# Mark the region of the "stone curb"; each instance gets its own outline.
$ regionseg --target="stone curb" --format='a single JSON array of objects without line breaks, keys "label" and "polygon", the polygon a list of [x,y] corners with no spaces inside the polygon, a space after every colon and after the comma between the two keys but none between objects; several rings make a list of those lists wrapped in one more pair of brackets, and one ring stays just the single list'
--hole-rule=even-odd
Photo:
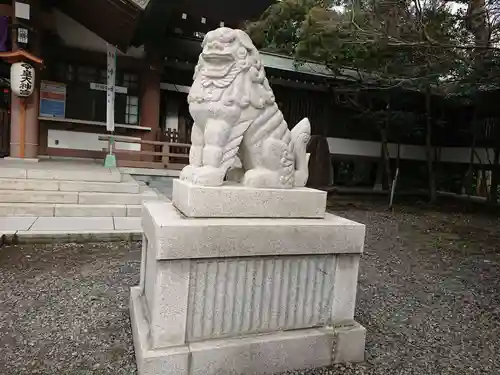
[{"label": "stone curb", "polygon": [[69,231],[65,232],[49,231],[15,231],[0,233],[0,246],[4,244],[36,244],[65,243],[80,243],[103,242],[116,242],[127,241],[131,242],[140,241],[142,238],[142,231],[130,230],[124,230],[122,231]]}]

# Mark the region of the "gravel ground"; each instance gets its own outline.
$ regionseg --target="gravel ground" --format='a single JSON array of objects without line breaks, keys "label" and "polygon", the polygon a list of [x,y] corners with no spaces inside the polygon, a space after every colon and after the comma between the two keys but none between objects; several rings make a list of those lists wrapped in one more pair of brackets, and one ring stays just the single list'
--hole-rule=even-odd
[{"label": "gravel ground", "polygon": [[[361,267],[356,319],[368,329],[367,348],[367,361],[362,364],[295,372],[308,375],[331,374],[414,374],[423,375],[452,374],[500,374],[500,258],[500,219],[479,214],[442,213],[415,208],[400,209],[391,214],[378,204],[363,203],[358,205],[337,207],[336,213],[367,224],[366,250]],[[25,374],[136,374],[128,311],[128,288],[138,283],[140,256],[139,244],[123,244],[5,246],[0,251],[0,374],[10,375]]]}]

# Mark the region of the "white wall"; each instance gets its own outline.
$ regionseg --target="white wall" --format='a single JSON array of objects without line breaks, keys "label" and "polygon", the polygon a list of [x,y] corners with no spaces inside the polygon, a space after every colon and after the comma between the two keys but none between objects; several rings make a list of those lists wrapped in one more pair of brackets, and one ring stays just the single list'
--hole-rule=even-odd
[{"label": "white wall", "polygon": [[[378,158],[381,153],[381,142],[364,141],[329,137],[327,139],[331,155],[360,156]],[[471,149],[464,147],[442,147],[439,161],[454,163],[463,163],[468,164],[470,160]],[[426,161],[425,147],[421,146],[407,145],[401,145],[400,154],[401,159],[406,160],[417,160]],[[477,154],[474,158],[474,164],[489,164],[493,159],[494,150],[490,149],[476,149]],[[397,144],[389,143],[388,146],[390,157],[397,158]]]},{"label": "white wall", "polygon": [[[441,159],[449,162],[458,163],[470,163],[471,153],[471,149],[463,147],[448,147],[442,149],[441,154]],[[495,150],[491,149],[480,148],[475,150],[474,157],[474,164],[492,164],[494,157],[494,151]]]},{"label": "white wall", "polygon": [[[53,148],[82,150],[101,151],[107,147],[107,141],[99,141],[98,137],[104,134],[79,132],[60,130],[48,129],[48,135],[47,146]],[[130,150],[141,151],[141,144],[118,142],[116,144],[116,149],[121,150]],[[128,137],[132,140],[140,140],[140,138]]]},{"label": "white wall", "polygon": [[[354,140],[352,139],[334,138],[330,137],[327,140],[329,145],[330,153],[334,155],[347,155],[352,156],[379,157],[381,153],[381,143],[379,142]],[[420,146],[406,145],[401,145],[400,153],[401,159],[416,160],[426,160],[425,153],[425,148]],[[397,144],[390,144],[388,146],[390,156],[393,158],[397,158]]]}]

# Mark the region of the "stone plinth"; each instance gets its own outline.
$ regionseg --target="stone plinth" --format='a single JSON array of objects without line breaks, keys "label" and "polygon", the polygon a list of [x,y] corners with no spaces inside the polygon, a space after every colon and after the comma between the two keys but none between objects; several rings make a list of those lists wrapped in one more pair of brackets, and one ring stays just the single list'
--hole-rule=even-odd
[{"label": "stone plinth", "polygon": [[190,218],[181,213],[169,202],[145,202],[143,213],[143,243],[140,285],[131,290],[131,315],[136,356],[140,375],[191,374],[271,374],[290,370],[324,366],[339,362],[355,362],[364,360],[365,329],[354,321],[354,312],[359,261],[363,248],[365,229],[363,225],[329,214],[324,214],[324,219],[256,218]]},{"label": "stone plinth", "polygon": [[206,187],[198,186],[186,181],[175,179],[174,184],[172,202],[183,214],[189,217],[214,217],[247,218],[255,217],[262,218],[325,218],[326,192],[307,188],[279,189],[265,188],[257,189],[233,183],[227,183],[219,187]]}]

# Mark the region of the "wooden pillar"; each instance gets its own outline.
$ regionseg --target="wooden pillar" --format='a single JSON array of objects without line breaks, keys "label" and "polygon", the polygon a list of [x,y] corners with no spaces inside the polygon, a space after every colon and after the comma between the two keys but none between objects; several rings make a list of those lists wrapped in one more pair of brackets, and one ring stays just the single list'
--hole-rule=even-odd
[{"label": "wooden pillar", "polygon": [[145,138],[151,140],[155,138],[157,129],[160,127],[160,100],[161,96],[160,87],[160,74],[156,71],[150,70],[142,71],[141,78],[141,87],[140,114],[140,125],[143,126],[150,127],[152,130],[148,132]]},{"label": "wooden pillar", "polygon": [[26,99],[26,111],[25,118],[26,122],[25,145],[25,158],[38,158],[39,134],[39,99],[40,77],[40,71],[36,69],[35,85],[36,85],[32,95]]},{"label": "wooden pillar", "polygon": [[[40,69],[35,69],[35,87],[32,95],[26,99],[21,99],[17,96],[11,93],[11,121],[10,156],[14,158],[38,158],[39,130],[39,99],[40,77]],[[29,33],[29,46],[30,52],[38,56],[40,55],[40,29]],[[30,25],[37,24],[33,21],[40,15],[39,0],[30,0],[25,2],[30,4]],[[17,32],[13,28],[12,37],[12,51],[18,50],[17,39]],[[24,148],[21,147],[22,135],[20,123],[25,120],[24,143]],[[22,100],[25,100],[25,109],[22,108]],[[12,3],[15,10],[15,0]]]},{"label": "wooden pillar", "polygon": [[[10,134],[10,157],[17,158],[22,157],[21,152],[22,151],[20,146],[21,140],[21,134],[20,121],[22,120],[21,109],[21,99],[17,96],[11,93],[11,111]],[[12,51],[18,50],[17,39],[17,31],[14,27],[11,34],[12,44]],[[12,20],[15,20],[14,10],[15,8],[15,0],[12,0]]]},{"label": "wooden pillar", "polygon": [[[147,67],[142,70],[140,80],[140,91],[141,95],[140,102],[140,126],[151,127],[151,131],[147,131],[143,138],[146,140],[156,140],[157,135],[160,130],[160,115],[161,93],[160,87],[161,79],[161,59],[149,57]],[[154,147],[146,145],[143,145],[141,149],[149,151],[154,151]],[[145,156],[144,159],[149,161],[153,161],[154,157],[149,156]]]}]

